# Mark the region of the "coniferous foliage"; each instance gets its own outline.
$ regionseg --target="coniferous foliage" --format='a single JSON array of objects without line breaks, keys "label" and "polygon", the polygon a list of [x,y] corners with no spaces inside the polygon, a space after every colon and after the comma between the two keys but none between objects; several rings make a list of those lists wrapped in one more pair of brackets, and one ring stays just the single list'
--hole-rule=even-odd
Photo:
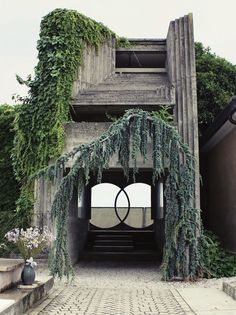
[{"label": "coniferous foliage", "polygon": [[[74,163],[69,172],[59,182],[52,206],[51,212],[52,218],[56,225],[57,237],[51,255],[51,273],[60,277],[64,275],[68,276],[73,272],[67,249],[67,222],[69,203],[76,185],[80,193],[88,183],[91,175],[97,175],[97,182],[101,181],[103,170],[108,168],[111,157],[117,152],[120,164],[124,171],[124,176],[129,177],[131,168],[133,179],[138,172],[137,163],[137,158],[140,154],[145,161],[147,157],[147,148],[148,138],[152,138],[153,146],[152,156],[153,164],[153,182],[161,176],[167,176],[165,191],[166,203],[165,236],[166,236],[163,261],[163,278],[167,280],[177,277],[183,279],[196,279],[203,269],[200,259],[200,243],[201,233],[200,210],[194,208],[194,159],[187,146],[183,144],[176,129],[156,115],[152,115],[142,110],[129,110],[121,118],[117,120],[97,139],[88,144],[79,145],[69,152],[59,157],[54,164],[39,172],[37,176],[43,176],[52,179],[59,178],[59,174],[65,171],[65,167],[68,160],[73,159]],[[183,162],[179,161],[182,155]]]},{"label": "coniferous foliage", "polygon": [[236,95],[236,66],[231,63],[223,58],[217,56],[211,52],[210,48],[206,48],[200,43],[195,44],[196,63],[197,85],[198,111],[198,118],[200,127],[206,127],[210,125],[216,117],[228,103],[232,96]]}]

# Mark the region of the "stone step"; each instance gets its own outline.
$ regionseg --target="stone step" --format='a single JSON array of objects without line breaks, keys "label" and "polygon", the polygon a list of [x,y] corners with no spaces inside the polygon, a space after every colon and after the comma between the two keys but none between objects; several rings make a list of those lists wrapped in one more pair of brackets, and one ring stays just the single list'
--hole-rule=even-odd
[{"label": "stone step", "polygon": [[95,245],[107,245],[112,244],[116,246],[117,245],[133,245],[133,240],[131,239],[124,239],[120,238],[122,239],[95,239],[94,242]]},{"label": "stone step", "polygon": [[24,265],[24,261],[21,259],[16,259],[0,258],[0,292],[2,292],[7,289],[12,287],[21,281],[21,273]]},{"label": "stone step", "polygon": [[230,281],[226,282],[223,282],[223,290],[226,294],[230,296],[235,300],[236,300],[236,281]]},{"label": "stone step", "polygon": [[134,246],[132,245],[119,245],[113,244],[111,245],[93,245],[92,250],[102,252],[129,252],[134,250]]},{"label": "stone step", "polygon": [[17,288],[17,287],[7,290],[0,294],[0,314],[5,315],[20,315],[24,313],[31,307],[45,297],[52,288],[54,283],[53,277],[38,275],[36,273],[36,281],[30,286],[24,286],[22,285]]},{"label": "stone step", "polygon": [[[155,241],[154,232],[150,230],[95,230],[89,231],[88,238],[88,242],[84,251],[81,256],[84,258],[89,258],[93,259],[102,258],[120,258],[124,257],[126,259],[140,259],[148,260],[158,256],[158,253],[156,248]],[[144,259],[143,255],[147,257]]]},{"label": "stone step", "polygon": [[133,238],[132,235],[126,235],[126,234],[124,235],[120,234],[122,235],[116,234],[100,234],[102,235],[97,235],[95,236],[97,240],[100,239],[105,240],[103,239],[108,240],[131,240]]}]

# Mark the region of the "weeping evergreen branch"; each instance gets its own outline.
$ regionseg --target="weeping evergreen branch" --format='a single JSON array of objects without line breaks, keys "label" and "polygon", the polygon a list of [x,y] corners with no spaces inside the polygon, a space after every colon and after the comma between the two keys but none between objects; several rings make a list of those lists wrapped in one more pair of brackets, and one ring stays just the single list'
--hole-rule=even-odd
[{"label": "weeping evergreen branch", "polygon": [[78,186],[80,193],[88,183],[91,175],[97,174],[97,182],[101,182],[103,170],[109,167],[109,162],[113,155],[118,151],[118,160],[124,172],[124,176],[128,177],[132,167],[134,180],[138,171],[137,164],[137,159],[140,155],[145,161],[148,149],[148,139],[152,140],[153,146],[152,158],[153,162],[153,176],[154,180],[165,174],[166,178],[165,187],[166,207],[165,234],[166,238],[165,242],[162,271],[164,280],[176,278],[195,280],[202,271],[202,266],[200,260],[200,240],[202,236],[200,218],[200,210],[193,207],[194,203],[194,159],[187,146],[182,142],[176,129],[161,118],[144,111],[132,109],[126,112],[124,116],[115,121],[101,136],[90,143],[77,146],[57,159],[54,164],[40,171],[36,177],[44,176],[51,179],[57,177],[68,161],[73,159],[74,163],[68,174],[61,180],[52,205],[52,219],[56,222],[57,232],[57,237],[53,248],[51,268],[52,274],[60,277],[64,275],[69,276],[73,269],[69,259],[67,247],[67,232],[66,223],[69,206],[74,187]]}]

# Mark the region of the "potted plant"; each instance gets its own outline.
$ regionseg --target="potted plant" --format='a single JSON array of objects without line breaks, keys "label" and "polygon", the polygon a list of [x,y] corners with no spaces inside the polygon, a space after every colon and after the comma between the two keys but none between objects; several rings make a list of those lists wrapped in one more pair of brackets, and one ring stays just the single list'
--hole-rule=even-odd
[{"label": "potted plant", "polygon": [[37,227],[30,227],[25,230],[23,229],[16,228],[8,232],[5,236],[8,241],[15,243],[21,255],[25,262],[25,264],[21,274],[22,283],[26,285],[30,285],[34,282],[35,278],[35,272],[34,268],[38,265],[33,260],[33,258],[49,246],[54,239],[52,234],[46,226],[41,230]]}]

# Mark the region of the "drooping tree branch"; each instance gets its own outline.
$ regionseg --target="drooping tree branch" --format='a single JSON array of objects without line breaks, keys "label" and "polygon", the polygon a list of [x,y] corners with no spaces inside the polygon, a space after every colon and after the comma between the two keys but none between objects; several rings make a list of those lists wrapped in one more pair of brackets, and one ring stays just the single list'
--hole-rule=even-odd
[{"label": "drooping tree branch", "polygon": [[[112,124],[106,132],[90,143],[77,146],[71,151],[59,157],[54,163],[37,174],[37,176],[43,176],[51,178],[55,178],[59,172],[63,170],[70,159],[74,160],[73,165],[67,175],[61,180],[52,205],[52,219],[56,222],[57,236],[52,253],[52,259],[51,268],[52,274],[60,277],[64,275],[69,276],[73,269],[70,262],[67,247],[67,233],[66,228],[69,206],[74,187],[78,186],[80,193],[88,183],[92,174],[97,174],[97,181],[101,182],[103,170],[109,168],[110,159],[118,151],[118,160],[124,172],[124,176],[129,177],[129,170],[132,169],[134,181],[137,171],[137,158],[140,154],[145,161],[147,157],[148,136],[152,141],[153,177],[154,181],[163,175],[167,174],[165,191],[166,205],[165,232],[165,241],[162,272],[165,281],[176,277],[183,279],[196,279],[200,271],[201,266],[200,259],[200,249],[199,240],[201,236],[201,226],[199,218],[200,209],[194,209],[194,159],[187,145],[183,143],[176,129],[160,118],[142,110],[129,110],[119,119]],[[180,161],[180,155],[185,157]]]}]

